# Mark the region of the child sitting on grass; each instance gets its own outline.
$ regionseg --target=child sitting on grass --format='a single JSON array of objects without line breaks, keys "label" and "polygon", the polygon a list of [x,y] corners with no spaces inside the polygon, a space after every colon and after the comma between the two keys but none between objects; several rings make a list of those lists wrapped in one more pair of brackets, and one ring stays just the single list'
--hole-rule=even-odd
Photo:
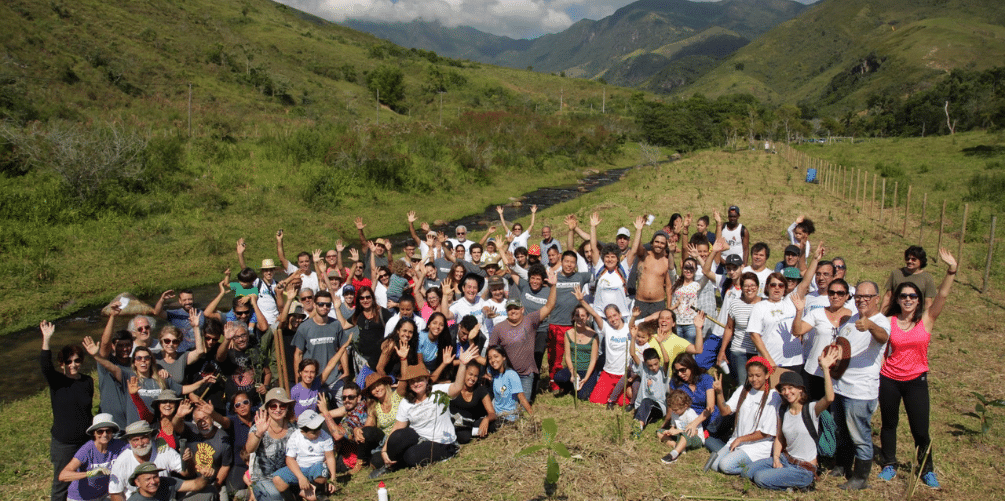
[{"label": "child sitting on grass", "polygon": [[633,437],[638,438],[647,424],[658,421],[666,414],[666,401],[665,397],[668,387],[668,381],[660,361],[659,353],[653,348],[647,348],[642,355],[644,363],[642,369],[639,373],[640,379],[640,385],[635,400],[636,411],[634,417],[638,424],[638,428],[633,433]]},{"label": "child sitting on grass", "polygon": [[325,476],[330,477],[331,482],[326,485],[329,493],[334,491],[337,474],[333,439],[330,434],[322,429],[325,419],[314,410],[305,410],[297,420],[299,430],[292,433],[286,445],[286,466],[276,471],[272,479],[273,483],[279,492],[285,492],[293,483],[299,486],[301,496],[308,497],[314,495],[314,482],[326,482]]},{"label": "child sitting on grass", "polygon": [[665,464],[673,464],[686,450],[702,448],[704,441],[704,431],[700,424],[693,430],[688,430],[688,426],[698,418],[698,414],[691,407],[692,399],[684,390],[677,389],[671,391],[667,401],[670,412],[663,424],[664,429],[670,423],[670,428],[657,431],[657,439],[674,449],[660,460]]}]

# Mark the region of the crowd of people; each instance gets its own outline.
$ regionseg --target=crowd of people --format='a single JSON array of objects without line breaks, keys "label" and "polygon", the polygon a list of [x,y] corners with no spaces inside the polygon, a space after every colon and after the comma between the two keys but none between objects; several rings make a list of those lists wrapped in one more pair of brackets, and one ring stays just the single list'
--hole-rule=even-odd
[{"label": "crowd of people", "polygon": [[[53,417],[50,450],[53,467],[52,500],[283,499],[293,493],[307,500],[334,489],[338,478],[369,470],[370,477],[447,459],[463,446],[534,413],[537,396],[548,392],[631,412],[637,439],[651,425],[668,450],[661,463],[673,464],[689,451],[708,449],[707,470],[744,476],[766,489],[812,489],[827,464],[831,475],[846,477],[841,489],[865,489],[874,463],[871,417],[879,406],[882,422],[879,478],[888,481],[897,475],[896,430],[903,400],[926,486],[937,487],[929,439],[928,346],[956,274],[956,261],[945,249],[938,252],[948,271],[940,286],[926,270],[926,251],[912,245],[883,288],[869,280],[849,285],[845,258],[827,259],[824,244],[810,245],[814,223],[801,215],[787,228],[783,259],[771,268],[769,242],[756,241],[732,205],[724,222],[717,210],[711,219],[678,214],[642,241],[653,218],[637,217],[605,243],[598,239],[599,212],[582,225],[572,214],[564,218],[565,241],[547,225],[532,239],[537,207],[531,207],[531,224],[508,223],[500,206],[498,219],[477,242],[459,225],[451,239],[406,214],[410,238],[396,255],[388,239],[368,240],[363,219],[355,218],[360,248],[347,248],[340,239],[330,251],[300,252],[292,263],[285,254],[283,230],[276,232],[276,255],[262,259],[257,270],[247,266],[245,239],[238,240],[236,282],[226,270],[216,297],[200,310],[191,291],[164,291],[149,315],[131,316],[126,329],[117,330],[123,304],[113,304],[101,337],[62,347],[53,363],[49,342],[56,327],[43,321],[40,363],[50,388]],[[79,370],[86,355],[97,361],[100,414],[90,414],[95,382]]]}]

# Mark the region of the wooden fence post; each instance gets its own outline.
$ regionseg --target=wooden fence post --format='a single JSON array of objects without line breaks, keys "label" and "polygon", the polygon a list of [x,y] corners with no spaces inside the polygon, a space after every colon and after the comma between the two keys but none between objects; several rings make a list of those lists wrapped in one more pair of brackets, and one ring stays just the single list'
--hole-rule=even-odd
[{"label": "wooden fence post", "polygon": [[856,168],[855,185],[855,196],[854,205],[857,206],[859,205],[859,199],[861,179],[861,170]]},{"label": "wooden fence post", "polygon": [[[946,200],[944,199],[941,212],[940,219],[939,231],[936,250],[941,249],[944,229],[945,220],[946,204]],[[937,252],[935,262],[939,264],[939,255]]]},{"label": "wooden fence post", "polygon": [[906,233],[908,222],[910,203],[911,195],[913,186],[909,185],[905,205],[905,212],[903,228],[902,233],[902,237],[906,239]]},{"label": "wooden fence post", "polygon": [[898,191],[899,181],[895,181],[894,191],[893,198],[891,206],[892,211],[891,213],[895,215],[896,213],[898,198]]},{"label": "wooden fence post", "polygon": [[874,173],[873,180],[872,189],[871,200],[869,208],[869,215],[871,219],[875,210],[876,187],[877,183],[877,173]]},{"label": "wooden fence post", "polygon": [[923,205],[919,227],[919,241],[918,245],[923,247],[922,240],[923,242],[923,232],[925,221],[927,205],[927,191],[923,198]]},{"label": "wooden fence post", "polygon": [[969,204],[965,204],[963,217],[961,229],[959,239],[957,253],[957,260],[960,267],[962,266],[963,260],[963,248],[964,246],[967,223]]},{"label": "wooden fence post", "polygon": [[882,190],[880,211],[879,218],[879,223],[881,226],[883,221],[885,208],[886,188],[886,178],[884,177],[882,181]]},{"label": "wooden fence post", "polygon": [[984,276],[983,284],[981,292],[982,294],[986,292],[988,287],[989,277],[993,252],[994,242],[996,227],[997,216],[993,216],[991,226],[988,247],[988,251]]}]

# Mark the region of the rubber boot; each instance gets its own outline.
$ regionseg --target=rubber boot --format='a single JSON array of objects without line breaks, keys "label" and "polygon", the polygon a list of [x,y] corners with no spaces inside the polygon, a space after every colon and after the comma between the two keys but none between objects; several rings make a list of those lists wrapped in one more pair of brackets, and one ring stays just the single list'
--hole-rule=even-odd
[{"label": "rubber boot", "polygon": [[851,479],[847,482],[839,486],[840,489],[847,490],[860,490],[868,488],[867,482],[871,469],[873,460],[862,460],[855,457],[854,466]]}]

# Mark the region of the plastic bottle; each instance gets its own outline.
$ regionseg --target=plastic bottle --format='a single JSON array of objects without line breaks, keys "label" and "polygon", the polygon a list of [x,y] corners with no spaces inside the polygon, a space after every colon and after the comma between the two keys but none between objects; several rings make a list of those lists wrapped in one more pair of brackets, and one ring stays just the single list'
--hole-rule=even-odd
[{"label": "plastic bottle", "polygon": [[378,497],[378,501],[388,501],[388,492],[385,485],[382,480],[378,485],[377,493]]}]

